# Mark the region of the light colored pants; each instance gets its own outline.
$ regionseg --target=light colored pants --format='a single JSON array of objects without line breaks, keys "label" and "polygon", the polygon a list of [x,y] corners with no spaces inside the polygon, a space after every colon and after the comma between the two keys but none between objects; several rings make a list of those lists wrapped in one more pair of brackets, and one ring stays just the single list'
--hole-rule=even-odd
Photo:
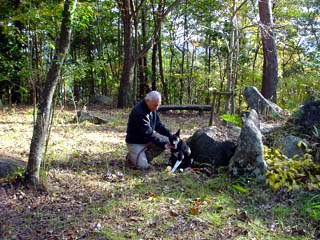
[{"label": "light colored pants", "polygon": [[[137,163],[136,167],[139,168],[143,169],[147,169],[149,165],[148,165],[152,160],[154,158],[163,152],[163,149],[154,144],[149,145],[148,149],[141,151],[148,145],[146,144],[131,144],[127,143],[127,148],[129,152],[131,163],[135,165]],[[139,158],[137,161],[138,156],[139,154]]]}]

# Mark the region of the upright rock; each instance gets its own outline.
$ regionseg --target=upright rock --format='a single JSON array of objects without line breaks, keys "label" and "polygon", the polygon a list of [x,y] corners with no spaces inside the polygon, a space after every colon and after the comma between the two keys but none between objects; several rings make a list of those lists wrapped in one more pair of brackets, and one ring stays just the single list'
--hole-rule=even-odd
[{"label": "upright rock", "polygon": [[298,108],[296,112],[295,112],[290,120],[291,121],[300,126],[301,130],[306,134],[311,135],[320,135],[320,100],[316,101],[312,101]]},{"label": "upright rock", "polygon": [[254,177],[258,179],[264,178],[265,173],[267,169],[267,165],[264,159],[264,148],[262,140],[262,135],[259,128],[259,120],[257,112],[253,108],[248,117],[244,121],[238,141],[237,147],[235,153],[231,159],[229,165],[229,171],[232,177],[237,177],[246,176],[250,177]]},{"label": "upright rock", "polygon": [[77,114],[74,119],[74,122],[78,122],[80,123],[86,121],[87,121],[91,122],[95,124],[103,124],[107,123],[109,119],[94,115],[88,112],[82,111],[78,111]]},{"label": "upright rock", "polygon": [[280,118],[283,111],[278,105],[264,98],[260,92],[258,91],[256,87],[250,86],[246,86],[243,93],[248,104],[250,108],[255,110],[259,115],[263,115],[274,114]]}]

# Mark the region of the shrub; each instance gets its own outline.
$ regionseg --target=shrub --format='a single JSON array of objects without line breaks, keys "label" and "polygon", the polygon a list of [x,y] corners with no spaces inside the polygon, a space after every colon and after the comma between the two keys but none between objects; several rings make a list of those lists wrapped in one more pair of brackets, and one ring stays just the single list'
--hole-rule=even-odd
[{"label": "shrub", "polygon": [[280,154],[278,150],[265,146],[265,150],[264,155],[269,168],[267,172],[267,185],[270,186],[273,191],[277,191],[279,189],[283,187],[290,191],[295,190],[306,188],[309,190],[320,189],[320,165],[314,163],[312,155],[310,153],[310,149],[307,149],[306,153],[300,158],[294,157],[293,159],[289,158],[282,154]]}]

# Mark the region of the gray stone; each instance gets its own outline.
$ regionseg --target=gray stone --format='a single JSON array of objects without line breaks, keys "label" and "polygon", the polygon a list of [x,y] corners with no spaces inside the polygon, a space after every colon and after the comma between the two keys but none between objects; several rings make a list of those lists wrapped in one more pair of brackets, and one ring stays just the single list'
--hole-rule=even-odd
[{"label": "gray stone", "polygon": [[3,105],[1,99],[0,100],[0,108],[4,106]]},{"label": "gray stone", "polygon": [[274,131],[283,127],[283,125],[278,123],[270,123],[272,124],[268,123],[270,124],[266,123],[261,123],[260,126],[260,130],[262,134],[266,134]]},{"label": "gray stone", "polygon": [[256,87],[250,86],[246,86],[243,93],[248,104],[251,109],[253,109],[260,115],[266,116],[270,114],[275,115],[282,118],[282,114],[283,110],[276,104],[264,98],[260,92],[258,91]]},{"label": "gray stone", "polygon": [[80,123],[85,121],[89,121],[95,124],[102,124],[107,123],[109,119],[94,115],[88,112],[83,111],[79,111],[78,110],[77,115],[74,120],[75,122],[79,122]]},{"label": "gray stone", "polygon": [[109,97],[102,95],[98,96],[96,96],[93,98],[89,100],[89,104],[107,105],[112,105],[113,103],[113,99]]},{"label": "gray stone", "polygon": [[9,174],[15,172],[17,167],[26,167],[27,165],[27,163],[16,157],[10,154],[1,154],[0,152],[0,178],[4,178],[5,177]]},{"label": "gray stone", "polygon": [[214,166],[227,166],[231,157],[234,153],[236,147],[236,143],[241,129],[235,126],[231,126],[223,127],[219,128],[215,126],[212,126],[201,129],[197,131],[186,141],[190,148],[191,148],[192,156],[196,165],[204,166],[207,164]]},{"label": "gray stone", "polygon": [[[285,155],[289,158],[291,158],[295,155],[297,155],[300,157],[302,157],[305,152],[307,146],[309,148],[311,147],[309,143],[305,140],[295,136],[293,136],[289,135],[291,136],[282,137],[278,139],[275,140],[274,145],[275,148],[279,149],[280,153],[284,154]],[[302,141],[301,148],[298,147],[298,143]]]},{"label": "gray stone", "polygon": [[262,140],[262,135],[259,128],[259,121],[257,112],[253,109],[252,109],[247,119],[244,119],[244,121],[238,141],[237,146],[235,153],[231,159],[229,165],[229,172],[232,177],[239,177],[243,176],[254,177],[258,179],[262,179],[265,177],[265,173],[267,169],[267,165],[264,159],[264,148]]},{"label": "gray stone", "polygon": [[312,136],[313,135],[319,135],[320,129],[320,100],[312,102],[311,102],[305,105],[300,106],[297,110],[292,116],[290,120],[292,122],[296,124],[301,128],[301,132]]}]

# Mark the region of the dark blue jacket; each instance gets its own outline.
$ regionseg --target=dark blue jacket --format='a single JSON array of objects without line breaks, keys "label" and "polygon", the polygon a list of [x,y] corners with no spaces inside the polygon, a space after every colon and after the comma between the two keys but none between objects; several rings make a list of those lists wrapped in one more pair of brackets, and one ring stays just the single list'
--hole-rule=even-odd
[{"label": "dark blue jacket", "polygon": [[129,116],[127,127],[127,131],[126,142],[130,144],[146,144],[150,142],[154,143],[160,147],[165,148],[165,146],[168,142],[168,139],[162,137],[155,133],[155,131],[164,136],[168,137],[171,135],[169,130],[162,124],[157,113],[155,112],[150,112],[150,111],[144,99],[138,103],[132,110]]}]

